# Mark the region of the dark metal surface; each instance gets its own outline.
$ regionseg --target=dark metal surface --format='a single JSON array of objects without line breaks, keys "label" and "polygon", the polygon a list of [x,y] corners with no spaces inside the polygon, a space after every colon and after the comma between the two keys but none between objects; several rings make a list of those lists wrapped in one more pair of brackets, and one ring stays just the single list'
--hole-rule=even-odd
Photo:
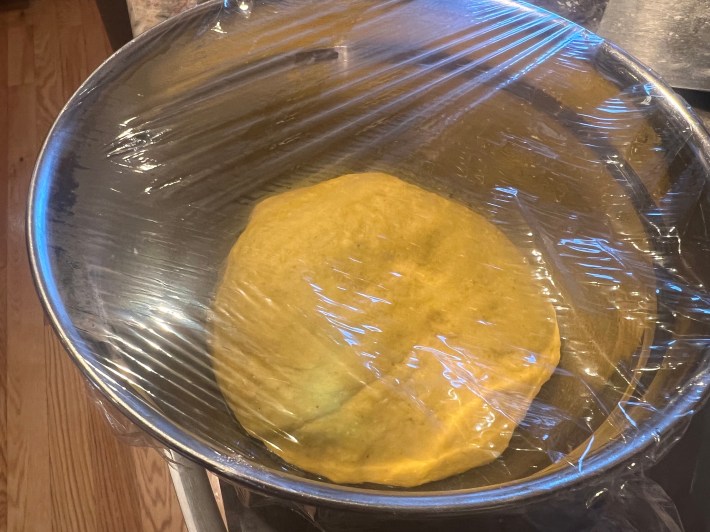
[{"label": "dark metal surface", "polygon": [[650,66],[673,87],[700,90],[710,90],[710,0],[610,0],[597,31],[603,37],[619,45],[642,62]]},{"label": "dark metal surface", "polygon": [[596,31],[605,13],[606,8],[610,0],[527,0],[532,4],[555,13],[592,31]]}]

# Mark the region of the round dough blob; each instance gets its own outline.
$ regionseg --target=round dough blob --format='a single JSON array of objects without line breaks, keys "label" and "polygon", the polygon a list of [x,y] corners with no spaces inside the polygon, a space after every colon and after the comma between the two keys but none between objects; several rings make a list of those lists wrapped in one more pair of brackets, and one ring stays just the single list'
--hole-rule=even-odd
[{"label": "round dough blob", "polygon": [[560,341],[554,310],[533,279],[532,269],[517,249],[495,226],[463,206],[384,173],[352,174],[271,197],[256,206],[247,227],[231,251],[215,301],[214,364],[219,386],[242,426],[290,464],[340,483],[374,483],[409,487],[441,479],[494,460],[505,450],[514,430],[559,361]]}]

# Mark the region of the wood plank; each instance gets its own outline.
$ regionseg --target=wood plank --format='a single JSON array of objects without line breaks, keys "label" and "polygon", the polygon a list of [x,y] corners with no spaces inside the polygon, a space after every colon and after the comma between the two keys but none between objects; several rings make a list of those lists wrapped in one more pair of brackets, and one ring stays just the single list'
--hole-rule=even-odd
[{"label": "wood plank", "polygon": [[85,55],[86,53],[87,66],[89,73],[93,72],[112,52],[112,48],[95,0],[79,0],[82,7],[81,11],[82,27],[99,27],[101,31],[84,32]]},{"label": "wood plank", "polygon": [[84,44],[84,36],[81,26],[60,26],[59,31],[59,46],[61,53],[61,68],[62,80],[65,96],[69,97],[80,85],[85,80],[88,73],[86,54],[86,50]]},{"label": "wood plank", "polygon": [[8,295],[7,373],[9,377],[7,389],[8,487],[8,531],[51,530],[51,501],[49,467],[46,380],[46,364],[43,338],[44,316],[30,275],[25,243],[25,215],[28,186],[37,147],[35,132],[35,87],[31,85],[9,86],[7,100],[9,109],[8,136],[11,140],[8,149],[8,232],[7,245],[8,265],[6,276]]},{"label": "wood plank", "polygon": [[135,475],[133,458],[131,448],[118,440],[97,409],[90,418],[90,433],[93,440],[90,459],[93,465],[97,518],[97,527],[92,531],[86,530],[86,532],[129,532],[142,530],[140,494]]},{"label": "wood plank", "polygon": [[7,135],[12,142],[7,146],[6,175],[5,187],[8,200],[6,221],[8,229],[6,254],[9,267],[6,271],[7,306],[8,318],[6,371],[9,376],[7,390],[7,480],[9,492],[6,525],[7,530],[48,529],[50,504],[47,459],[46,405],[43,351],[37,340],[42,315],[28,271],[24,242],[24,221],[25,201],[29,177],[36,150],[36,139],[32,129],[34,121],[34,86],[24,83],[33,79],[33,52],[30,45],[32,34],[29,24],[18,26],[22,22],[27,22],[23,11],[20,17],[9,17],[6,35],[9,63],[6,82],[8,114]]},{"label": "wood plank", "polygon": [[27,23],[27,17],[22,17],[22,22],[14,23],[7,28],[8,54],[9,63],[7,69],[7,86],[18,86],[34,83],[34,58],[33,29],[31,25]]},{"label": "wood plank", "polygon": [[89,460],[91,454],[93,442],[90,436],[90,409],[94,408],[88,401],[84,383],[81,376],[60,343],[50,326],[46,325],[44,334],[45,350],[47,354],[47,380],[50,464],[50,474],[53,530],[58,531],[85,531],[97,529],[96,503],[93,467]]},{"label": "wood plank", "polygon": [[57,14],[58,12],[57,22],[59,25],[64,27],[71,26],[75,27],[81,25],[81,7],[77,0],[54,0],[57,6]]},{"label": "wood plank", "polygon": [[142,532],[167,532],[187,530],[170,478],[166,460],[156,449],[147,447],[135,447],[133,451],[137,479],[141,496],[141,512]]},{"label": "wood plank", "polygon": [[7,197],[8,145],[9,139],[7,131],[8,125],[8,107],[7,103],[8,93],[7,83],[8,75],[8,46],[7,23],[5,14],[0,14],[0,532],[7,532],[7,473],[8,469],[7,458],[7,321],[7,283],[5,282],[7,273],[7,208]]},{"label": "wood plank", "polygon": [[36,128],[38,141],[42,142],[68,97],[65,93],[62,81],[62,66],[59,42],[59,30],[57,24],[57,11],[55,2],[34,2],[30,10],[34,29],[34,42],[36,94]]}]

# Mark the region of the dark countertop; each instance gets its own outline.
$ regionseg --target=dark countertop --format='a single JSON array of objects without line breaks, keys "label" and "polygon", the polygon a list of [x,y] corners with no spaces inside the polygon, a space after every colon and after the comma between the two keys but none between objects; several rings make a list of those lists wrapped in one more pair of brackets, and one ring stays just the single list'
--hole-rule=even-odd
[{"label": "dark countertop", "polygon": [[205,0],[126,0],[131,21],[134,36],[137,36],[161,22],[183,11],[200,3]]}]

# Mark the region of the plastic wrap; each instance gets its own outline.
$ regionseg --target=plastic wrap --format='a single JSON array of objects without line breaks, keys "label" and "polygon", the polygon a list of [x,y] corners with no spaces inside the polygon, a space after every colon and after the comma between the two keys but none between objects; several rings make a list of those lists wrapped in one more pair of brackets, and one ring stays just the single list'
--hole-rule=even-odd
[{"label": "plastic wrap", "polygon": [[[443,2],[410,1],[313,3],[304,0],[204,5],[143,35],[109,60],[77,91],[50,134],[35,174],[29,214],[31,259],[46,307],[66,346],[90,380],[116,405],[160,441],[245,487],[311,505],[384,513],[455,514],[497,510],[522,514],[531,522],[548,519],[533,504],[549,496],[587,518],[595,494],[613,493],[598,530],[627,526],[629,492],[644,495],[661,523],[675,523],[660,489],[641,476],[675,440],[705,396],[709,379],[706,203],[709,140],[688,109],[668,89],[626,55],[580,27],[525,4],[490,0]],[[428,435],[455,433],[458,449],[493,425],[497,451],[471,468],[453,469],[433,482],[341,485],[278,458],[287,440],[295,450],[304,445],[291,427],[315,420],[313,393],[338,398],[330,416],[358,392],[377,386],[387,390],[358,422],[374,454],[387,438],[387,456],[416,462],[431,459],[412,430],[397,431],[403,412],[421,415]],[[345,174],[386,171],[430,199],[398,192],[377,203],[381,182],[363,196],[339,192],[345,210],[294,201],[252,231],[249,257],[228,258],[259,206]],[[406,264],[404,281],[431,288],[429,281],[454,271],[433,295],[411,299],[409,313],[370,311],[401,295],[374,279],[394,263],[392,257]],[[230,369],[240,401],[226,401],[215,357],[215,331],[227,329],[240,340],[239,362]],[[518,339],[537,319],[525,310],[547,304],[560,335],[559,364],[554,359],[555,332],[546,331],[547,347],[530,349]],[[235,308],[219,312],[217,300],[227,272],[248,270]],[[525,271],[530,284],[469,286],[483,269]],[[358,293],[360,304],[326,293],[313,274],[341,275],[332,289],[356,293],[365,271],[371,292]],[[311,440],[326,455],[349,431],[326,424]],[[476,219],[498,236],[491,248],[459,235]],[[503,314],[482,315],[460,298],[485,292]],[[464,392],[479,398],[478,414],[450,422]],[[322,239],[301,228],[287,236],[289,216],[322,225]],[[414,363],[407,379],[391,378],[415,353],[431,376],[420,378]],[[239,424],[248,411],[281,440]],[[519,262],[489,260],[503,245]],[[463,313],[471,318],[453,330],[446,327]],[[367,464],[369,452],[342,458]],[[342,270],[349,259],[369,269]],[[356,212],[351,218],[329,219],[334,212]],[[503,430],[489,418],[511,420]],[[369,257],[343,251],[366,248]],[[359,349],[367,337],[377,349]],[[439,262],[426,262],[431,249]]]}]

